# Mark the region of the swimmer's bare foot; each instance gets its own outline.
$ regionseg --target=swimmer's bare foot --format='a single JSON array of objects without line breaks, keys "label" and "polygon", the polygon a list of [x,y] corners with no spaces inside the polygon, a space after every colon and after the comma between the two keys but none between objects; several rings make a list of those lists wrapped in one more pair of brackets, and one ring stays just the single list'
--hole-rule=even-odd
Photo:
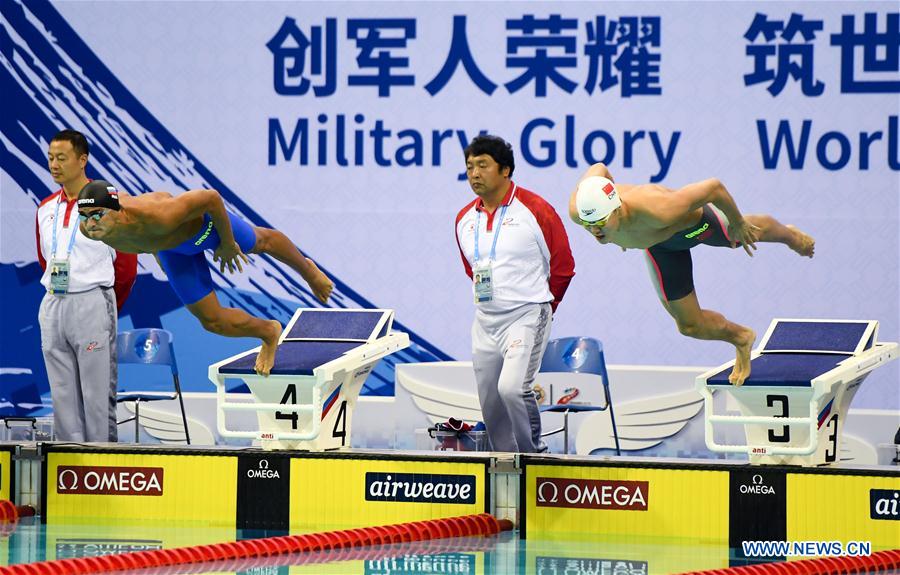
[{"label": "swimmer's bare foot", "polygon": [[756,336],[755,331],[746,327],[735,344],[736,350],[736,360],[732,372],[729,376],[729,382],[734,385],[739,386],[743,384],[750,374],[750,355]]},{"label": "swimmer's bare foot", "polygon": [[334,285],[332,281],[321,271],[311,259],[305,258],[312,270],[312,275],[307,281],[314,294],[319,301],[324,304],[328,299],[333,291]]},{"label": "swimmer's bare foot", "polygon": [[268,377],[274,364],[278,340],[281,334],[282,328],[281,323],[275,320],[265,322],[269,325],[268,333],[262,339],[262,346],[259,352],[255,365],[255,370],[257,374]]},{"label": "swimmer's bare foot", "polygon": [[785,227],[791,231],[793,237],[788,244],[789,247],[800,255],[803,256],[812,258],[814,254],[815,244],[815,239],[792,225],[786,225]]}]

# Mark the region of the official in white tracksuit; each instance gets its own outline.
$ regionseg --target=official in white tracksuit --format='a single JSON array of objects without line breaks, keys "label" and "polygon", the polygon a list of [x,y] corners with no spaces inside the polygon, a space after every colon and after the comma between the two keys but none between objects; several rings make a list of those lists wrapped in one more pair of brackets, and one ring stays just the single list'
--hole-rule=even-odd
[{"label": "official in white tracksuit", "polygon": [[511,179],[515,160],[509,144],[495,136],[478,136],[465,150],[468,182],[478,197],[459,212],[456,219],[456,236],[466,273],[472,280],[476,310],[472,330],[472,358],[482,412],[491,450],[528,453],[543,451],[540,415],[533,391],[533,382],[549,339],[551,318],[574,275],[574,262],[564,227],[554,208],[537,194],[517,186]]},{"label": "official in white tracksuit", "polygon": [[89,239],[80,232],[77,196],[82,187],[89,182],[85,174],[89,144],[82,133],[72,130],[65,130],[55,135],[49,145],[48,164],[53,180],[62,187],[40,203],[36,216],[37,258],[44,271],[40,282],[47,291],[38,310],[42,347],[54,410],[54,428],[57,440],[79,442],[117,442],[116,412],[117,364],[116,350],[117,314],[131,290],[136,276],[137,258],[135,254],[120,253],[100,242]]}]

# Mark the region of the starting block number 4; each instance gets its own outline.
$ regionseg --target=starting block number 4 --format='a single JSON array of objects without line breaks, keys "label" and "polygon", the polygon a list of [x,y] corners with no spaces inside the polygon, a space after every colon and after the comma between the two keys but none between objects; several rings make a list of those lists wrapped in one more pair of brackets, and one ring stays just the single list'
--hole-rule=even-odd
[{"label": "starting block number 4", "polygon": [[[335,422],[332,429],[332,437],[340,439],[342,447],[346,445],[346,411],[347,401],[342,398],[335,417]],[[296,384],[289,384],[285,387],[285,391],[279,403],[285,405],[297,405],[297,391]],[[287,420],[291,421],[291,427],[292,431],[297,431],[299,427],[299,413],[295,411],[286,412],[276,411],[275,418],[279,420]]]}]

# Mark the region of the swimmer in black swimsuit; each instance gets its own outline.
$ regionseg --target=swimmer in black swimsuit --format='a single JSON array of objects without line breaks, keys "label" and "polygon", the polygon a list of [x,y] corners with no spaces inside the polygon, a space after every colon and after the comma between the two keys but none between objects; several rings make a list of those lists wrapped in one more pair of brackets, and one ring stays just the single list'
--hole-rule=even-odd
[{"label": "swimmer in black swimsuit", "polygon": [[614,184],[606,165],[596,163],[582,177],[570,198],[569,211],[572,220],[586,229],[602,244],[613,243],[623,248],[646,249],[648,267],[664,307],[675,320],[681,333],[698,339],[727,341],[736,347],[736,362],[729,379],[733,385],[741,385],[750,374],[750,354],[756,335],[752,329],[733,323],[717,312],[700,308],[693,283],[690,248],[700,244],[728,247],[742,247],[751,258],[758,242],[783,243],[802,256],[813,258],[815,243],[811,236],[790,225],[783,225],[770,215],[742,215],[729,193],[718,179],[709,179],[674,190],[655,184],[638,185]]}]

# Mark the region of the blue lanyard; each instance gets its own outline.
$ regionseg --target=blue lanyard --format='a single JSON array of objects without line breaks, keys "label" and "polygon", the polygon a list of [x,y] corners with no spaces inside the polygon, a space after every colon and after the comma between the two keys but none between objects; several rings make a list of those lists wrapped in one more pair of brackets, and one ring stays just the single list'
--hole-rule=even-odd
[{"label": "blue lanyard", "polygon": [[[53,225],[51,258],[56,259],[57,244],[58,246],[57,237],[57,227],[59,223],[58,214],[61,202],[62,192],[58,200],[56,207]],[[66,256],[66,260],[70,256],[74,246],[75,240],[78,234],[78,226],[77,224],[71,235]]]},{"label": "blue lanyard", "polygon": [[[491,262],[495,259],[497,242],[501,231],[504,218],[508,205],[508,204],[502,207],[500,214],[500,219],[495,231],[489,257],[489,261]],[[481,212],[476,210],[476,219],[474,245],[474,260],[477,265],[480,259],[479,242],[480,218]]]}]

